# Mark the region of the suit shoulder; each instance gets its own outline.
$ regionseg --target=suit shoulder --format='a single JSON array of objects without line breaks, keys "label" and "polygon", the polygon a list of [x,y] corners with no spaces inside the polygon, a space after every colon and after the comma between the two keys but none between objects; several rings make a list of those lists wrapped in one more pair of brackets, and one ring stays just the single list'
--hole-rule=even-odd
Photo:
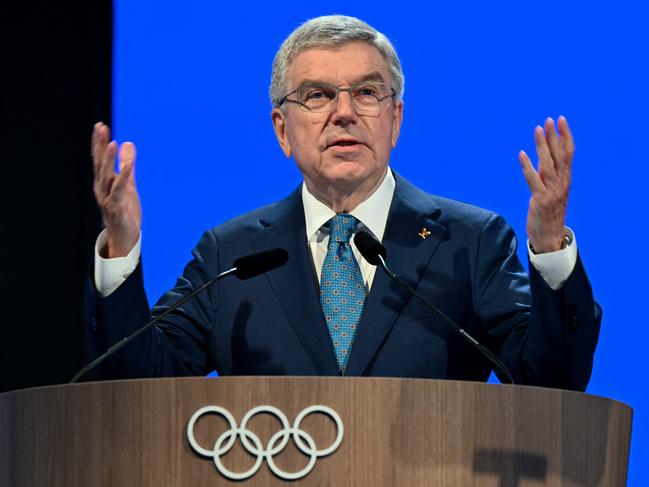
[{"label": "suit shoulder", "polygon": [[410,191],[404,201],[408,205],[415,209],[429,213],[442,225],[463,228],[478,231],[484,227],[489,222],[494,222],[497,224],[507,224],[502,216],[490,210],[475,205],[426,192],[418,188],[414,191]]},{"label": "suit shoulder", "polygon": [[300,187],[299,187],[283,199],[237,216],[211,228],[205,232],[212,235],[220,241],[235,239],[250,235],[259,232],[269,225],[285,219],[297,219],[301,214],[303,219],[303,211]]},{"label": "suit shoulder", "polygon": [[275,207],[280,203],[275,202],[234,217],[210,228],[205,232],[212,234],[220,240],[227,238],[256,232],[265,227],[262,224],[266,215],[270,214]]},{"label": "suit shoulder", "polygon": [[477,226],[482,227],[488,222],[497,220],[504,222],[503,217],[493,211],[471,204],[435,195],[430,195],[439,206],[441,211],[440,216],[440,222],[445,222],[451,224],[462,224],[473,227]]},{"label": "suit shoulder", "polygon": [[468,203],[429,193],[412,184],[399,175],[395,174],[395,178],[397,182],[397,188],[395,192],[395,197],[400,199],[407,206],[419,213],[429,214],[441,224],[448,226],[465,227],[479,230],[489,222],[505,222],[502,217],[494,212]]}]

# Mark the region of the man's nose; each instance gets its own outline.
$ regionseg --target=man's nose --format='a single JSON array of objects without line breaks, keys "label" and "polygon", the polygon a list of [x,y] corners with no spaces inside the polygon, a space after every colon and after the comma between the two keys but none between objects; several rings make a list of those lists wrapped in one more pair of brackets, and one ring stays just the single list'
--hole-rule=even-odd
[{"label": "man's nose", "polygon": [[332,122],[335,124],[357,123],[358,118],[351,94],[347,91],[343,91],[341,90],[338,95],[333,113],[332,114]]}]

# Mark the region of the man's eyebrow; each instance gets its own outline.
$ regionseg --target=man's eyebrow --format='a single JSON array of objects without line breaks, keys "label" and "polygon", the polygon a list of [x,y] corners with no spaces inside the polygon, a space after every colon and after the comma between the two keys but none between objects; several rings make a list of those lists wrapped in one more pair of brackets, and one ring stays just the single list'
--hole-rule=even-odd
[{"label": "man's eyebrow", "polygon": [[331,83],[327,83],[321,80],[311,79],[303,79],[298,85],[298,86],[309,85],[314,85],[329,84]]},{"label": "man's eyebrow", "polygon": [[360,77],[355,83],[370,81],[385,82],[384,78],[383,77],[380,72],[376,71],[369,73]]}]

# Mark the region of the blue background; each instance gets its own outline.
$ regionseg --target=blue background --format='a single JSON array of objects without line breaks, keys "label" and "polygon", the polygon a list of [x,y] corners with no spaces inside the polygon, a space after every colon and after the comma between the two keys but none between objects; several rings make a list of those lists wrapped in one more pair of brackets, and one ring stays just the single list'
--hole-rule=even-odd
[{"label": "blue background", "polygon": [[[524,243],[528,193],[516,155],[521,148],[534,155],[533,128],[548,116],[567,115],[577,145],[568,218],[605,317],[588,392],[626,402],[635,409],[629,486],[649,486],[649,467],[642,461],[649,446],[649,401],[647,392],[647,332],[644,305],[647,299],[646,218],[649,71],[647,67],[649,7],[642,2],[461,2],[434,4],[376,2],[355,7],[349,2],[328,2],[326,10],[291,1],[261,5],[199,1],[177,2],[124,0],[115,2],[114,131],[118,141],[133,140],[138,147],[137,176],[144,212],[143,242],[147,291],[151,302],[173,284],[203,230],[266,203],[282,198],[302,180],[292,161],[285,159],[276,142],[269,116],[271,108],[267,96],[272,58],[284,38],[305,19],[333,12],[358,16],[386,34],[393,42],[401,58],[406,79],[404,123],[399,143],[390,165],[425,190],[482,206],[504,214]],[[524,249],[518,251],[526,263]]]}]

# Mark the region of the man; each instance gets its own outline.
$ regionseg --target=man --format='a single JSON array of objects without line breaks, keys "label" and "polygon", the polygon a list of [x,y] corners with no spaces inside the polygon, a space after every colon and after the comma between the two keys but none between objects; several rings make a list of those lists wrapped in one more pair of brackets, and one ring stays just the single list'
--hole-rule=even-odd
[{"label": "man", "polygon": [[[291,256],[287,265],[247,281],[223,280],[198,295],[108,361],[107,377],[198,375],[216,369],[220,374],[367,375],[487,380],[492,365],[441,320],[361,258],[351,237],[363,229],[384,243],[391,268],[503,360],[517,383],[585,390],[588,382],[601,319],[570,231],[564,227],[574,145],[565,117],[558,120],[558,135],[551,118],[534,132],[539,158],[537,172],[524,151],[519,154],[523,173],[531,191],[527,227],[531,260],[529,279],[516,256],[516,238],[502,218],[485,210],[426,194],[389,169],[390,152],[397,144],[403,113],[403,76],[398,57],[386,37],[356,18],[329,15],[306,22],[286,39],[275,58],[271,83],[272,121],[279,144],[287,157],[294,157],[305,183],[284,200],[236,218],[204,233],[176,286],[164,295],[151,313],[158,314],[213,276],[228,268],[238,256],[278,247],[285,248]],[[92,142],[95,173],[94,190],[107,227],[98,240],[89,321],[94,342],[104,349],[149,320],[150,314],[143,288],[140,249],[141,210],[134,179],[135,148],[128,142],[119,148],[120,172],[114,173],[117,142],[109,142],[108,126],[96,124]]]}]

